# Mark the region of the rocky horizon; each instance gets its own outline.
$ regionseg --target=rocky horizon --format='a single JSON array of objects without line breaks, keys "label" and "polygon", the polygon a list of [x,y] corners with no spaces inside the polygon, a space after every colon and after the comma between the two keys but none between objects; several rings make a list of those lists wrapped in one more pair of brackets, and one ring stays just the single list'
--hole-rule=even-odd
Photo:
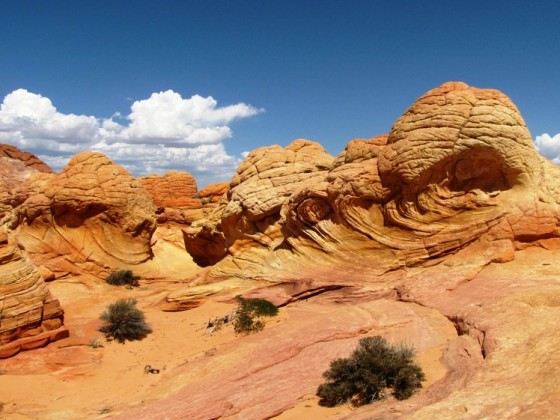
[{"label": "rocky horizon", "polygon": [[[83,152],[73,157],[64,170],[56,174],[34,156],[7,145],[0,145],[1,213],[0,316],[0,383],[33,371],[31,360],[58,356],[68,346],[77,349],[64,365],[66,370],[103,382],[90,366],[104,366],[116,342],[98,350],[88,347],[98,322],[93,310],[122,294],[102,281],[114,269],[131,269],[142,277],[140,290],[130,292],[154,319],[202,313],[213,305],[232,305],[234,295],[266,298],[281,308],[280,320],[253,336],[218,335],[206,340],[198,331],[181,341],[177,322],[155,334],[171,346],[182,346],[187,361],[180,362],[181,350],[174,351],[173,365],[138,396],[111,402],[108,415],[127,418],[221,418],[267,418],[285,414],[304,415],[303,400],[317,417],[362,418],[407,416],[413,418],[490,418],[547,417],[559,410],[557,357],[560,284],[560,168],[538,154],[521,113],[508,97],[497,90],[473,88],[461,82],[448,82],[424,94],[397,120],[388,134],[350,141],[338,156],[332,156],[318,143],[299,138],[286,147],[273,145],[251,151],[229,183],[211,185],[199,190],[191,174],[177,171],[137,178],[99,152]],[[382,335],[391,341],[412,344],[430,379],[424,389],[406,401],[389,400],[355,409],[319,411],[314,393],[331,359],[348,355],[361,336]],[[51,409],[46,402],[34,408],[24,401],[4,409],[8,415],[67,414],[74,417],[91,415],[101,403],[92,396],[87,408]],[[53,367],[43,369],[47,383],[58,384],[60,371]],[[202,341],[189,350],[193,336]],[[142,341],[133,347],[142,354]]]}]

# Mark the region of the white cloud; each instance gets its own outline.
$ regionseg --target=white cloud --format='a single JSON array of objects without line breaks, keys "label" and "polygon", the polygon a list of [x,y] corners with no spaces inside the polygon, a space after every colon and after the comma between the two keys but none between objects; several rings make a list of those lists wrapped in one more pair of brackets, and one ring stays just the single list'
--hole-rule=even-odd
[{"label": "white cloud", "polygon": [[[116,162],[124,166],[137,176],[155,172],[160,173],[173,169],[189,171],[199,179],[204,179],[208,182],[229,180],[241,158],[228,155],[222,142],[233,135],[228,124],[236,119],[249,117],[264,111],[242,103],[219,108],[215,98],[196,95],[184,100],[181,95],[171,90],[152,94],[149,98],[132,102],[130,114],[124,117],[116,113],[109,119],[102,119],[92,116],[64,114],[57,111],[50,99],[23,89],[18,89],[7,95],[0,107],[0,142],[7,143],[38,155],[56,170],[60,170],[72,155],[84,150],[99,150]],[[124,119],[129,124],[121,124]]]},{"label": "white cloud", "polygon": [[7,95],[0,107],[0,140],[25,149],[71,152],[82,150],[82,145],[87,144],[95,140],[99,130],[99,124],[96,118],[89,116],[59,113],[49,99],[22,89],[18,89]]},{"label": "white cloud", "polygon": [[556,164],[560,164],[560,133],[553,136],[551,136],[547,133],[545,133],[537,136],[534,142],[540,154],[556,163]]}]

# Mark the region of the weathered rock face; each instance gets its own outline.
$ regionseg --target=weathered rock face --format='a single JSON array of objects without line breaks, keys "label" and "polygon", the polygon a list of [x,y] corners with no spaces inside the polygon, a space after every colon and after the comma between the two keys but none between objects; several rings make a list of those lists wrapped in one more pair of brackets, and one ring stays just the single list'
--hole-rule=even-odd
[{"label": "weathered rock face", "polygon": [[137,179],[152,197],[157,208],[157,223],[162,224],[191,225],[194,221],[202,219],[215,207],[216,207],[228,189],[228,183],[212,184],[206,187],[202,191],[197,191],[196,181],[192,175],[186,172],[175,171],[171,171],[162,176],[151,175]]},{"label": "weathered rock face", "polygon": [[[560,246],[560,169],[537,154],[527,128],[515,105],[499,91],[473,88],[463,83],[447,83],[425,94],[396,121],[389,135],[367,140],[355,140],[330,164],[323,165],[301,182],[281,184],[287,189],[268,193],[279,184],[271,177],[260,189],[257,174],[282,170],[287,160],[266,150],[247,158],[232,183],[227,202],[186,234],[186,243],[211,243],[224,254],[214,253],[217,264],[208,271],[207,281],[239,279],[265,280],[284,289],[271,297],[282,304],[335,289],[354,290],[353,294],[338,297],[337,304],[350,301],[360,303],[391,298],[406,304],[432,308],[454,324],[458,335],[446,344],[442,359],[448,370],[444,379],[408,402],[392,401],[352,412],[351,418],[414,416],[418,418],[485,417],[547,417],[558,413],[560,396],[554,384],[559,379],[556,354],[550,348],[558,345],[557,332],[559,283],[554,272]],[[215,405],[223,416],[256,408],[258,404],[224,396]],[[278,413],[261,407],[260,417],[272,416]],[[171,411],[182,405],[175,399],[166,407]],[[298,395],[314,392],[310,386]]]},{"label": "weathered rock face", "polygon": [[201,208],[200,200],[196,199],[197,187],[196,182],[193,176],[187,172],[171,171],[162,176],[154,175],[145,176],[138,179],[144,188],[149,192],[153,199],[155,205],[159,207],[176,207]]},{"label": "weathered rock face", "polygon": [[[352,281],[372,281],[387,273],[401,279],[405,273],[398,268],[422,265],[483,239],[493,241],[504,239],[513,243],[559,236],[558,221],[559,182],[558,171],[536,152],[527,128],[514,104],[499,91],[473,88],[463,83],[447,83],[423,96],[395,123],[389,135],[367,140],[353,140],[333,163],[315,150],[307,155],[318,166],[297,172],[300,178],[287,175],[286,162],[290,162],[278,148],[262,149],[249,156],[233,179],[227,205],[187,233],[187,240],[194,244],[199,238],[206,243],[213,237],[229,255],[211,271],[210,277],[240,276],[267,279],[316,276],[318,266],[328,272],[333,268],[346,270]],[[281,274],[273,267],[282,267]]]},{"label": "weathered rock face", "polygon": [[211,184],[205,187],[198,192],[199,196],[203,202],[203,204],[207,204],[216,203],[220,201],[229,190],[229,183],[219,183],[215,184]]},{"label": "weathered rock face", "polygon": [[40,172],[49,173],[55,173],[49,166],[34,155],[28,152],[24,152],[13,146],[5,144],[0,144],[0,157],[4,157],[20,161],[26,166],[36,170]]},{"label": "weathered rock face", "polygon": [[6,233],[2,228],[0,232],[0,358],[10,357],[22,350],[27,350],[43,346],[51,342],[68,336],[68,330],[63,326],[64,313],[57,299],[52,297],[38,270],[22,251],[15,244],[9,243]]},{"label": "weathered rock face", "polygon": [[100,153],[85,152],[75,156],[60,174],[33,174],[27,182],[33,193],[18,209],[12,221],[12,228],[17,228],[17,241],[24,245],[36,263],[46,267],[58,276],[86,272],[94,274],[109,271],[115,268],[142,263],[151,257],[151,237],[155,228],[154,214],[155,210],[151,197],[125,169],[116,165]]},{"label": "weathered rock face", "polygon": [[[296,190],[320,181],[331,167],[334,159],[319,144],[305,140],[297,140],[285,148],[274,146],[258,149],[250,153],[246,160],[240,165],[230,184],[226,202],[217,207],[206,220],[198,221],[185,231],[185,246],[195,261],[202,265],[212,264],[224,257],[228,251],[232,255],[242,253],[246,250],[254,250],[262,246],[269,246],[281,236],[279,230],[280,209],[288,197]],[[247,260],[246,268],[250,270],[251,261]]]},{"label": "weathered rock face", "polygon": [[29,195],[29,189],[25,181],[37,171],[25,165],[22,161],[0,156],[0,220],[4,219],[15,208],[25,201]]},{"label": "weathered rock face", "polygon": [[35,156],[29,153],[20,151],[20,150],[10,145],[0,144],[0,223],[6,223],[3,219],[11,213],[13,209],[17,207],[26,200],[33,191],[29,187],[27,181],[31,175],[38,172],[49,173],[53,172],[47,165]]},{"label": "weathered rock face", "polygon": [[162,176],[156,175],[151,175],[139,178],[138,180],[151,196],[157,208],[157,221],[159,224],[174,223],[184,225],[189,225],[195,220],[203,218],[202,204],[197,194],[197,187],[196,182],[193,176],[187,172],[171,171]]}]

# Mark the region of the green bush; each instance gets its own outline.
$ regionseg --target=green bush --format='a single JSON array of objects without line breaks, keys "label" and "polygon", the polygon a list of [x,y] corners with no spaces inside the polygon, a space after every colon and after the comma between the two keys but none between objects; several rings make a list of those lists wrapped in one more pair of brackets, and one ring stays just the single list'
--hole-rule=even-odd
[{"label": "green bush", "polygon": [[398,399],[407,399],[418,389],[422,387],[421,382],[426,379],[423,371],[413,360],[414,350],[410,347],[389,345],[381,336],[362,338],[358,345],[349,358],[341,358],[333,360],[330,365],[330,369],[323,374],[327,382],[318,387],[317,394],[320,398],[319,405],[331,407],[351,401],[354,405],[358,406],[371,403],[384,398],[388,388],[392,389],[392,394]]},{"label": "green bush", "polygon": [[123,285],[132,286],[138,286],[140,277],[139,276],[135,276],[131,270],[115,270],[105,279],[107,283],[112,285],[119,286]]},{"label": "green bush", "polygon": [[146,322],[143,312],[136,307],[136,300],[132,299],[119,299],[114,303],[110,304],[105,312],[101,314],[100,319],[105,323],[98,329],[109,339],[115,339],[122,343],[127,340],[141,340],[153,331],[150,326]]},{"label": "green bush", "polygon": [[264,324],[262,321],[253,319],[256,317],[270,317],[278,315],[278,309],[275,305],[268,301],[263,299],[246,299],[239,295],[235,297],[239,304],[234,322],[234,331],[237,333],[242,333],[247,334],[260,331],[264,328]]},{"label": "green bush", "polygon": [[264,299],[255,298],[253,299],[246,299],[239,295],[235,297],[238,302],[240,306],[240,310],[248,313],[253,316],[258,316],[256,317],[265,316],[270,317],[278,315],[278,308],[272,303]]}]

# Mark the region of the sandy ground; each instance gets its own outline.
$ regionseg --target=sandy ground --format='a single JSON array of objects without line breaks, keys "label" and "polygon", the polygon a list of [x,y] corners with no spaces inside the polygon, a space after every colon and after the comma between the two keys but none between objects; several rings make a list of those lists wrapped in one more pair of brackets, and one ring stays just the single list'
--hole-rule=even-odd
[{"label": "sandy ground", "polygon": [[[144,370],[147,364],[166,374],[175,368],[212,353],[216,346],[234,340],[242,340],[242,336],[236,336],[230,326],[210,335],[206,326],[210,318],[224,315],[235,308],[237,304],[227,302],[227,297],[236,294],[229,291],[227,296],[214,296],[197,308],[181,312],[163,312],[156,306],[169,288],[181,286],[176,283],[154,282],[132,290],[107,285],[98,280],[85,282],[57,281],[49,284],[53,294],[59,298],[65,310],[65,322],[72,336],[41,349],[20,353],[14,357],[0,361],[0,401],[4,405],[0,418],[13,419],[66,419],[107,417],[124,406],[150,400],[150,392],[157,388],[157,395],[171,395],[176,390],[164,379],[170,375],[146,374]],[[122,297],[137,299],[139,308],[143,310],[154,332],[142,341],[121,343],[106,340],[97,330],[101,322],[98,318],[108,304]],[[285,419],[320,419],[351,411],[351,406],[332,408],[319,407],[315,395],[309,395],[276,418]],[[440,348],[417,356],[427,375],[426,387],[444,376],[445,370],[439,362]],[[280,316],[269,322],[283,322],[287,315],[282,309]]]}]

